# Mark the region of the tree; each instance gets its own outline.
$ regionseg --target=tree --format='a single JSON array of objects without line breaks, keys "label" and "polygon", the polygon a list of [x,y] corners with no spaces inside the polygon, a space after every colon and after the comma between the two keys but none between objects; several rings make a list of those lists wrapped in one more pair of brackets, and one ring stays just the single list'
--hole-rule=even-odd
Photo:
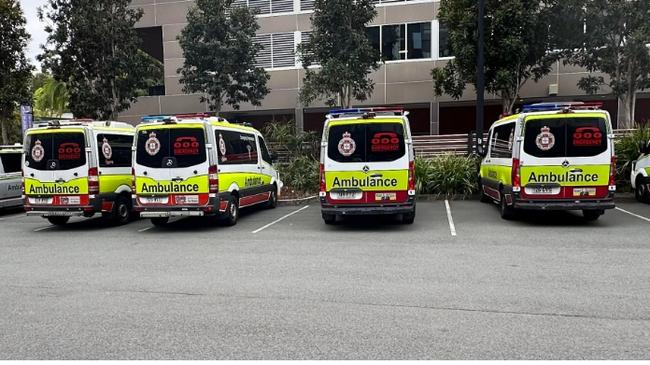
[{"label": "tree", "polygon": [[22,103],[28,102],[32,67],[29,63],[24,52],[30,37],[25,28],[26,21],[18,0],[0,0],[0,124],[2,144],[10,144],[9,131],[15,121],[15,114],[17,106]]},{"label": "tree", "polygon": [[47,45],[43,47],[44,53],[39,56],[45,70],[51,70],[56,80],[65,82],[68,88],[70,99],[70,109],[76,116],[100,119],[114,119],[118,113],[129,108],[130,104],[135,101],[139,90],[149,88],[147,80],[151,78],[151,72],[163,73],[159,67],[152,67],[152,58],[139,50],[141,40],[133,27],[143,14],[142,10],[129,7],[131,0],[49,0],[48,5],[38,10],[41,21],[46,18],[53,24],[45,29],[48,34]]},{"label": "tree", "polygon": [[373,0],[316,0],[312,17],[313,30],[308,41],[301,44],[298,49],[299,58],[306,72],[303,86],[300,92],[300,99],[304,106],[323,96],[329,106],[339,105],[350,108],[352,100],[364,101],[370,97],[374,89],[374,83],[368,75],[379,68],[381,59],[379,51],[373,47],[367,35],[366,27],[377,15]]},{"label": "tree", "polygon": [[[553,64],[559,58],[559,52],[552,52],[549,22],[554,18],[555,8],[539,0],[487,0],[485,22],[485,79],[486,91],[499,96],[502,100],[503,112],[511,113],[522,87],[528,80],[538,81],[550,72]],[[477,22],[478,4],[476,0],[441,0],[439,16],[440,22],[449,28],[451,46],[455,58],[442,67],[432,70],[435,95],[447,94],[456,99],[461,97],[468,83],[476,85],[478,36]]]},{"label": "tree", "polygon": [[[634,128],[637,92],[650,88],[650,22],[650,0],[564,0],[571,4],[575,13],[580,15],[576,19],[580,30],[586,31],[572,32],[572,43],[567,45],[566,62],[586,68],[591,73],[579,81],[578,86],[588,94],[595,94],[605,86],[610,88],[613,95],[617,97],[622,108],[618,114],[618,128]],[[608,78],[601,76],[593,73],[604,73]]]},{"label": "tree", "polygon": [[34,103],[33,112],[36,117],[55,117],[59,118],[68,111],[69,96],[66,84],[63,82],[55,80],[53,77],[49,77],[43,84],[43,85],[34,92]]},{"label": "tree", "polygon": [[256,66],[256,56],[263,47],[253,41],[259,27],[254,10],[241,6],[232,6],[234,0],[197,0],[195,5],[190,10],[187,17],[188,24],[178,37],[185,59],[183,67],[178,70],[181,75],[180,81],[183,85],[184,92],[206,94],[200,98],[202,103],[207,102],[211,110],[220,113],[225,102],[237,110],[244,101],[257,106],[261,105],[261,101],[269,92],[267,84],[270,77],[264,69]]}]

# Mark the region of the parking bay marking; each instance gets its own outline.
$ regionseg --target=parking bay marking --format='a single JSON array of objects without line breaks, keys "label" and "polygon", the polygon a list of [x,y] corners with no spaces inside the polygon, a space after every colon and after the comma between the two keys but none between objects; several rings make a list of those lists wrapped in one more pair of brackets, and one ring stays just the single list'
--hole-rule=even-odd
[{"label": "parking bay marking", "polygon": [[251,233],[256,234],[267,228],[268,228],[275,224],[280,222],[285,219],[290,217],[310,207],[311,206],[307,205],[303,207],[284,216],[260,228]]},{"label": "parking bay marking", "polygon": [[51,225],[49,226],[43,227],[35,229],[34,228],[34,232],[38,232],[54,228],[57,226]]},{"label": "parking bay marking", "polygon": [[646,221],[646,222],[650,222],[650,218],[645,217],[628,211],[618,207],[615,209],[625,213],[640,219]]},{"label": "parking bay marking", "polygon": [[445,204],[447,216],[449,224],[450,232],[452,236],[457,236],[457,234],[451,211],[450,205],[448,200],[445,200]]}]

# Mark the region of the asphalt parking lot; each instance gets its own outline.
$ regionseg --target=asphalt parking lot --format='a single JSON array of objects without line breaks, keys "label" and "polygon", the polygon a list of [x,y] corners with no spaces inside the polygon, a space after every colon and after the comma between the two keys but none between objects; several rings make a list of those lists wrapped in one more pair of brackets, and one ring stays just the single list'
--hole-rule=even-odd
[{"label": "asphalt parking lot", "polygon": [[650,206],[624,200],[597,222],[587,222],[577,213],[529,213],[512,222],[500,220],[496,206],[473,201],[419,202],[415,225],[407,226],[380,219],[354,219],[335,226],[323,225],[317,203],[244,212],[237,227],[220,227],[205,219],[175,221],[167,228],[154,228],[145,220],[119,227],[104,227],[99,220],[76,219],[64,228],[50,226],[45,220],[8,211],[0,216],[0,359],[10,359],[470,359],[650,359]]}]

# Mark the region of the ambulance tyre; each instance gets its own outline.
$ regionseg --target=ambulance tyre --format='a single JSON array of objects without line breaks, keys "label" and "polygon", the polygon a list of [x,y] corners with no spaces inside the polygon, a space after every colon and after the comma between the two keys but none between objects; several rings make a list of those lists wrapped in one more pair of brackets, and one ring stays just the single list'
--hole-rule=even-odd
[{"label": "ambulance tyre", "polygon": [[228,198],[228,205],[226,215],[221,221],[223,225],[228,226],[232,226],[236,225],[239,217],[239,212],[238,199],[236,195],[234,195]]},{"label": "ambulance tyre", "polygon": [[113,211],[111,215],[111,219],[114,224],[119,225],[123,225],[128,223],[132,219],[131,208],[131,204],[128,198],[121,196],[117,198],[114,204]]},{"label": "ambulance tyre", "polygon": [[161,217],[157,218],[151,218],[151,222],[154,226],[159,227],[163,227],[167,225],[169,221],[169,218],[167,217]]},{"label": "ambulance tyre", "polygon": [[335,224],[337,219],[335,214],[330,214],[322,213],[322,217],[324,222],[326,225],[330,225]]},{"label": "ambulance tyre", "polygon": [[410,212],[412,213],[407,213],[403,214],[401,220],[402,224],[406,224],[409,225],[414,223],[415,219],[415,212]]},{"label": "ambulance tyre", "polygon": [[51,217],[47,217],[47,219],[52,225],[61,226],[67,224],[70,219],[70,217],[62,216],[53,216]]},{"label": "ambulance tyre", "polygon": [[266,204],[266,208],[270,209],[274,209],[277,207],[278,199],[277,191],[277,187],[274,183],[272,190],[271,189],[270,194],[269,199]]},{"label": "ambulance tyre", "polygon": [[590,221],[594,221],[598,220],[600,216],[604,214],[604,211],[600,210],[583,210],[583,216],[585,220]]},{"label": "ambulance tyre", "polygon": [[514,219],[515,211],[513,207],[507,205],[505,194],[503,192],[500,194],[501,198],[499,207],[501,218],[506,220],[510,220]]},{"label": "ambulance tyre", "polygon": [[643,203],[648,202],[650,194],[646,190],[645,186],[642,180],[642,177],[638,177],[636,180],[635,185],[635,196],[636,200]]}]

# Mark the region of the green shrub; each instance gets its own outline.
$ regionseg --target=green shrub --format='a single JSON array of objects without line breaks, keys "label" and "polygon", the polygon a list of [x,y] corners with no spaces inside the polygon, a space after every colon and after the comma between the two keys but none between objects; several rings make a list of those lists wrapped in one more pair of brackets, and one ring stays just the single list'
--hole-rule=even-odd
[{"label": "green shrub", "polygon": [[419,193],[424,194],[430,194],[450,196],[455,195],[460,195],[464,197],[469,197],[477,191],[478,183],[478,159],[473,156],[461,156],[446,154],[429,159],[417,158],[415,163],[416,169],[415,175],[416,179],[416,188]]},{"label": "green shrub", "polygon": [[299,194],[309,194],[316,193],[319,188],[319,162],[310,156],[302,155],[290,159],[290,162],[281,164],[277,167],[280,173],[280,178],[283,182],[285,186]]},{"label": "green shrub", "polygon": [[617,170],[617,184],[624,189],[630,185],[631,163],[640,157],[639,142],[643,141],[646,142],[650,140],[650,127],[642,127],[621,138],[616,141],[616,154],[618,159]]}]

